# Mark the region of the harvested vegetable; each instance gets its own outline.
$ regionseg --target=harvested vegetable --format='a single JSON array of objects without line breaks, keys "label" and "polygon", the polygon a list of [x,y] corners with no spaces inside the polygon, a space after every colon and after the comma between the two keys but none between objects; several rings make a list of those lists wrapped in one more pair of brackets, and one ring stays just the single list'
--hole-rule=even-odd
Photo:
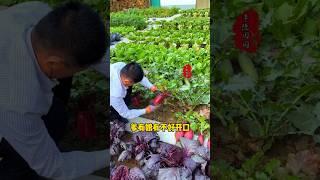
[{"label": "harvested vegetable", "polygon": [[204,142],[204,138],[203,134],[200,134],[198,137],[198,141],[199,141],[202,146]]},{"label": "harvested vegetable", "polygon": [[187,131],[184,135],[184,137],[190,140],[192,140],[194,135],[193,131],[191,130]]},{"label": "harvested vegetable", "polygon": [[182,131],[177,132],[175,133],[175,137],[177,142],[180,140],[181,139],[179,138],[184,136],[184,132]]},{"label": "harvested vegetable", "polygon": [[156,106],[160,104],[164,101],[165,98],[169,96],[169,93],[165,92],[161,93],[160,93],[153,99],[152,104],[152,105]]},{"label": "harvested vegetable", "polygon": [[83,140],[89,140],[95,138],[97,135],[96,125],[96,121],[95,116],[92,111],[88,110],[84,111],[81,111],[77,112],[76,119],[76,131],[78,136]]}]

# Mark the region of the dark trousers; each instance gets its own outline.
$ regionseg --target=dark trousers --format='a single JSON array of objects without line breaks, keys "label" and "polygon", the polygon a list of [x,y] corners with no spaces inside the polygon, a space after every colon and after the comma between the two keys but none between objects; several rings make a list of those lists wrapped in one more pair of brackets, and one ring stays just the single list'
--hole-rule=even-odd
[{"label": "dark trousers", "polygon": [[[110,119],[113,120],[117,119],[119,120],[123,118],[124,117],[121,117],[119,113],[111,106],[110,107]],[[131,102],[132,86],[131,86],[127,89],[127,93],[125,98],[124,99],[126,105],[129,106]]]},{"label": "dark trousers", "polygon": [[[53,101],[49,111],[47,115],[41,116],[51,137],[57,145],[60,140],[62,139],[67,127],[68,119],[68,115],[66,111],[66,106],[68,102],[70,96],[70,92],[72,84],[72,78],[68,78],[59,80],[60,84],[53,89],[54,95]],[[30,168],[26,161],[20,156],[8,142],[3,138],[0,144],[0,157],[4,158],[0,162],[0,180],[41,180],[45,178],[38,176],[36,172]]]}]

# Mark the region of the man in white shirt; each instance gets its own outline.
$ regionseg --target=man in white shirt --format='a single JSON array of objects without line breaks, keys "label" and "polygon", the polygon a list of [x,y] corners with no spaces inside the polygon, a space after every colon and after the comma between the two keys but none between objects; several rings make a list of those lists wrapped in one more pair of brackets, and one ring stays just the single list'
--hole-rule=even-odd
[{"label": "man in white shirt", "polygon": [[45,178],[67,180],[90,174],[95,171],[106,167],[109,158],[107,149],[90,152],[75,151],[69,152],[61,152],[56,143],[61,139],[66,122],[68,118],[65,109],[71,86],[71,78],[75,73],[93,66],[102,66],[98,70],[104,70],[103,74],[107,75],[108,62],[101,62],[107,49],[107,36],[104,24],[100,16],[89,7],[80,3],[70,2],[60,6],[52,10],[47,4],[39,2],[28,2],[16,5],[0,11],[0,145],[0,180],[37,180]]},{"label": "man in white shirt", "polygon": [[132,119],[140,116],[147,113],[153,112],[157,107],[155,106],[149,105],[145,108],[141,109],[129,109],[128,106],[130,103],[130,95],[132,90],[132,86],[137,83],[139,83],[153,92],[157,92],[157,87],[150,82],[144,75],[143,69],[141,67],[138,63],[133,62],[126,64],[123,62],[118,62],[110,65],[110,103],[111,119],[117,119],[123,122],[127,123],[128,119]]}]

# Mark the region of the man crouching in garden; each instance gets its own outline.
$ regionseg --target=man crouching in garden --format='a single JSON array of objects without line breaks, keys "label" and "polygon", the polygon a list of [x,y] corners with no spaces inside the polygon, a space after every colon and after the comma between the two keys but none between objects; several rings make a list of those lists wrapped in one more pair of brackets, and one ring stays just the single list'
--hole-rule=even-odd
[{"label": "man crouching in garden", "polygon": [[[67,3],[53,10],[47,5],[39,2],[29,2],[20,4],[0,11],[0,136],[0,180],[35,180],[44,178],[67,180],[90,174],[94,171],[106,167],[109,156],[107,150],[91,152],[82,152],[78,151],[62,153],[57,146],[67,125],[67,118],[65,107],[69,99],[72,77],[76,73],[87,68],[92,65],[99,67],[99,62],[103,59],[107,46],[107,39],[104,25],[99,15],[87,6],[77,3]],[[109,75],[106,64],[101,64],[100,69],[105,69],[105,75]]]}]

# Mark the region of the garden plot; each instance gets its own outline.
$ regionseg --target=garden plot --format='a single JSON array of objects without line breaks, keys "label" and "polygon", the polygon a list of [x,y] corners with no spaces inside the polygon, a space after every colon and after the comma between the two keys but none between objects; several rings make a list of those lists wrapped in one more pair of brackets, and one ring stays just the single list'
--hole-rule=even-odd
[{"label": "garden plot", "polygon": [[[193,179],[191,177],[209,179],[204,175],[209,173],[208,162],[210,158],[209,155],[209,149],[203,146],[196,140],[190,140],[184,137],[180,137],[180,142],[173,145],[160,140],[167,140],[164,136],[171,135],[166,132],[159,136],[156,132],[138,132],[125,135],[125,126],[122,122],[113,121],[111,125],[111,139],[112,145],[110,148],[112,159],[115,163],[115,165],[112,161],[111,168],[112,179],[116,179],[122,177],[132,177],[144,179],[166,179],[171,178],[174,173],[175,178]],[[137,119],[136,122],[141,122],[145,121],[152,122],[152,121],[144,119]]]},{"label": "garden plot", "polygon": [[[212,84],[213,95],[212,106],[215,122],[215,130],[216,136],[220,137],[221,150],[214,156],[216,160],[213,166],[213,177],[219,179],[319,179],[320,171],[319,131],[320,123],[319,109],[320,105],[319,89],[320,85],[319,73],[320,68],[319,57],[319,34],[320,30],[319,25],[320,5],[318,1],[266,1],[262,2],[254,1],[247,3],[217,3],[214,8],[215,15],[213,28],[216,35],[214,50],[216,63],[213,69]],[[243,13],[248,10],[247,7],[251,7],[250,12],[255,11],[257,15],[253,12],[249,20],[254,22],[258,16],[258,23],[261,39],[256,52],[244,52],[239,50],[235,44],[237,36],[232,33],[233,29],[237,33],[237,23]]]},{"label": "garden plot", "polygon": [[[123,173],[129,175],[131,171],[134,167],[140,167],[146,177],[151,178],[156,177],[154,173],[163,176],[173,173],[191,178],[190,172],[194,172],[193,176],[197,175],[198,177],[207,175],[208,164],[206,162],[209,158],[209,146],[208,142],[209,136],[210,90],[209,86],[210,62],[209,23],[208,10],[197,10],[179,11],[161,10],[157,10],[157,16],[152,15],[152,10],[131,10],[117,14],[111,14],[111,23],[110,28],[111,32],[120,34],[130,41],[126,43],[120,42],[111,50],[111,63],[122,61],[123,62],[135,61],[142,65],[149,80],[155,84],[162,91],[168,91],[171,95],[157,111],[131,121],[138,122],[169,123],[186,123],[190,124],[190,131],[186,133],[182,132],[168,132],[148,133],[144,136],[154,137],[156,141],[144,143],[139,141],[132,137],[140,136],[138,131],[132,134],[125,133],[121,140],[113,140],[113,144],[111,149],[115,148],[113,159],[117,168],[112,173],[119,174]],[[143,88],[138,86],[134,88],[133,98],[136,99],[131,108],[144,108],[154,96]],[[177,159],[167,157],[158,150],[162,149],[170,152],[174,154],[178,152],[188,152],[189,144],[194,144],[194,148],[198,148],[204,153],[200,155],[195,153],[186,154],[182,157],[178,155]],[[183,75],[183,67],[188,64],[192,66],[192,78],[186,78]],[[137,17],[131,20],[139,23],[124,23],[126,14]],[[188,170],[183,163],[184,161],[188,161],[186,167],[191,163],[195,166]],[[157,21],[146,21],[154,17],[162,17]],[[151,24],[157,24],[156,28],[146,28]],[[168,15],[161,15],[160,11],[166,11]],[[146,155],[141,155],[142,150],[138,148],[142,148]],[[182,135],[183,143],[178,140]],[[193,18],[193,21],[187,21],[188,18]],[[134,169],[135,174],[140,174]],[[149,168],[146,164],[152,165]],[[147,158],[152,157],[150,161]]]},{"label": "garden plot", "polygon": [[[147,31],[151,29],[157,28],[158,27],[162,25],[153,24],[157,21],[171,21],[181,16],[181,14],[177,14],[170,17],[156,18],[149,18],[147,22],[149,23],[146,29],[138,31],[140,32],[144,32]],[[129,43],[131,41],[128,38],[124,37],[120,37],[122,38],[118,41],[114,41],[110,47],[110,49],[114,49],[116,44],[123,43],[121,42],[125,43]],[[122,35],[123,33],[121,31],[117,32],[117,29],[116,31],[110,30],[117,33],[121,32]],[[128,32],[128,28],[126,27],[122,27],[122,28],[127,30]],[[130,39],[135,40],[132,37]],[[134,31],[134,30],[135,29],[131,30]],[[130,26],[129,29],[130,31]]]}]

